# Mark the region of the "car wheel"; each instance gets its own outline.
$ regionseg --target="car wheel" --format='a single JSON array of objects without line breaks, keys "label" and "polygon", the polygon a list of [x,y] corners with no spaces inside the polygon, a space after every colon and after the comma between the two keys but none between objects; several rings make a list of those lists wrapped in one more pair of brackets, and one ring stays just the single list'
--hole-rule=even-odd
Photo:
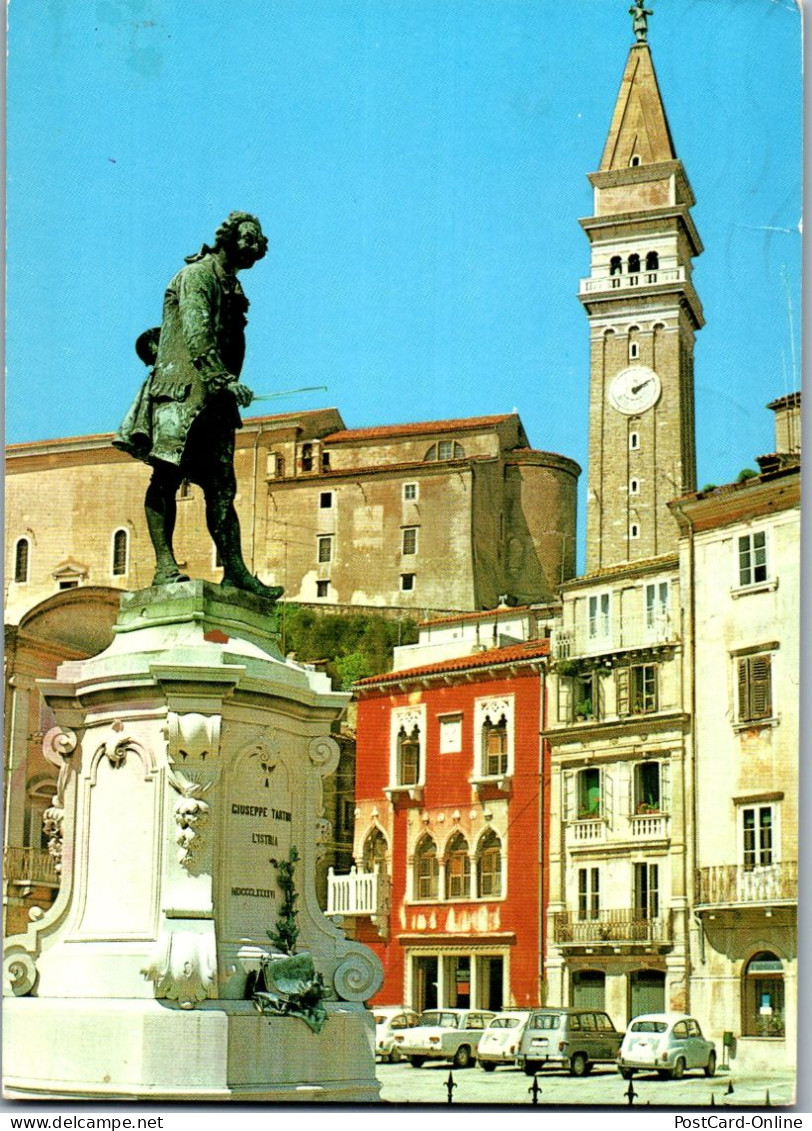
[{"label": "car wheel", "polygon": [[716,1067],[716,1055],[714,1051],[710,1051],[708,1062],[704,1070],[706,1077],[712,1077],[715,1075]]},{"label": "car wheel", "polygon": [[420,1056],[410,1056],[410,1062],[413,1068],[418,1068],[422,1067],[425,1062],[426,1057]]},{"label": "car wheel", "polygon": [[624,1080],[631,1080],[634,1075],[634,1070],[627,1068],[620,1068],[619,1070],[621,1075]]},{"label": "car wheel", "polygon": [[453,1058],[453,1064],[455,1068],[462,1069],[469,1067],[472,1062],[472,1055],[470,1047],[466,1045],[461,1045],[457,1050]]},{"label": "car wheel", "polygon": [[539,1071],[541,1066],[539,1062],[531,1061],[526,1061],[524,1065],[524,1073],[528,1076],[534,1076],[538,1070]]},{"label": "car wheel", "polygon": [[683,1077],[685,1069],[685,1059],[682,1057],[678,1057],[674,1065],[673,1076],[674,1079],[680,1079]]},{"label": "car wheel", "polygon": [[487,1072],[491,1072],[495,1071],[496,1067],[496,1062],[480,1061],[478,1063],[481,1068]]},{"label": "car wheel", "polygon": [[400,1062],[402,1058],[402,1055],[399,1048],[397,1046],[393,1046],[390,1053],[389,1058],[389,1062],[394,1064]]},{"label": "car wheel", "polygon": [[586,1055],[582,1053],[577,1053],[571,1058],[570,1065],[570,1074],[577,1077],[582,1077],[588,1073],[589,1069],[588,1061]]}]

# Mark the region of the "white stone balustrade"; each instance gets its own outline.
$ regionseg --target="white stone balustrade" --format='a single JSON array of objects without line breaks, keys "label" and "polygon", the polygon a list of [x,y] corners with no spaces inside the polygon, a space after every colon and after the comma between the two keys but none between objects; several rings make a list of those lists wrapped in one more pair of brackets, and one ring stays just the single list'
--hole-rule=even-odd
[{"label": "white stone balustrade", "polygon": [[328,871],[327,900],[326,915],[362,915],[375,916],[379,913],[380,878],[378,866],[374,872],[359,872],[354,865],[348,875],[336,875],[332,867]]}]

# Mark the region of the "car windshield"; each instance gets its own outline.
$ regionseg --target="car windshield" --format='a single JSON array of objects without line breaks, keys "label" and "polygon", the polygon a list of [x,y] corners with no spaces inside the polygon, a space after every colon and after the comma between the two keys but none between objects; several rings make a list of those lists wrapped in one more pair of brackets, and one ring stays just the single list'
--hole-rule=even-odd
[{"label": "car windshield", "polygon": [[634,1022],[631,1026],[631,1031],[636,1032],[661,1033],[665,1032],[667,1028],[667,1023],[663,1021],[651,1020],[642,1020]]},{"label": "car windshield", "polygon": [[442,1013],[438,1011],[427,1011],[420,1015],[420,1022],[421,1026],[440,1026],[446,1028],[458,1028],[458,1018],[455,1014],[447,1013]]},{"label": "car windshield", "polygon": [[496,1018],[491,1023],[489,1027],[492,1029],[511,1029],[517,1027],[520,1023],[518,1018]]},{"label": "car windshield", "polygon": [[550,1030],[559,1028],[560,1022],[560,1015],[554,1014],[542,1014],[535,1016],[533,1023],[532,1028],[546,1030]]}]

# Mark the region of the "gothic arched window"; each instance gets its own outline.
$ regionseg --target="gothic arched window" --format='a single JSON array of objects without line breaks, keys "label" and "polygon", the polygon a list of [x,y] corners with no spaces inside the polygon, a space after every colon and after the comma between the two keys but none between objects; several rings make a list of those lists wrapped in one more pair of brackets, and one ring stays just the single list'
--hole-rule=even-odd
[{"label": "gothic arched window", "polygon": [[620,256],[613,256],[610,261],[610,276],[620,275],[622,272],[622,260]]},{"label": "gothic arched window", "polygon": [[628,274],[636,274],[640,272],[641,264],[640,256],[636,253],[630,255],[628,259]]},{"label": "gothic arched window", "polygon": [[454,834],[448,844],[446,852],[446,898],[468,898],[470,894],[470,861],[468,844],[464,836],[459,832]]},{"label": "gothic arched window", "polygon": [[363,847],[362,862],[364,872],[374,872],[377,868],[382,874],[386,869],[388,846],[384,834],[376,827],[371,830],[365,839]]},{"label": "gothic arched window", "polygon": [[488,830],[480,840],[478,859],[478,892],[481,897],[490,897],[499,896],[502,890],[501,877],[502,862],[501,841],[498,835],[492,830]]},{"label": "gothic arched window", "polygon": [[415,895],[418,900],[433,899],[438,898],[438,882],[439,872],[436,845],[430,836],[424,835],[418,843],[415,853]]},{"label": "gothic arched window", "polygon": [[649,251],[646,256],[646,271],[656,271],[659,267],[659,257],[657,251]]}]

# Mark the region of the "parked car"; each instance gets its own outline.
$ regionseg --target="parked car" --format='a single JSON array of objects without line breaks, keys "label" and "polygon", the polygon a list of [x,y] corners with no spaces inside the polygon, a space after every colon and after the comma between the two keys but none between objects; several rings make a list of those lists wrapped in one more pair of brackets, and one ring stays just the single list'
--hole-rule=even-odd
[{"label": "parked car", "polygon": [[415,1011],[403,1006],[379,1006],[372,1009],[376,1026],[375,1047],[376,1056],[385,1061],[398,1062],[401,1058],[401,1053],[395,1043],[395,1032],[417,1026],[419,1022],[419,1016]]},{"label": "parked car", "polygon": [[515,1063],[531,1076],[543,1067],[565,1068],[574,1076],[584,1076],[595,1063],[615,1063],[624,1033],[617,1031],[607,1013],[592,1009],[546,1007],[532,1012],[524,1031]]},{"label": "parked car", "polygon": [[617,1058],[618,1068],[624,1079],[630,1079],[636,1070],[655,1070],[661,1078],[681,1078],[686,1070],[700,1068],[704,1070],[706,1076],[712,1077],[716,1069],[716,1054],[714,1044],[703,1037],[699,1024],[694,1018],[680,1013],[655,1013],[641,1015],[630,1022]]},{"label": "parked car", "polygon": [[530,1010],[514,1010],[497,1014],[490,1023],[483,1033],[476,1051],[477,1064],[486,1071],[492,1071],[500,1064],[514,1064],[523,1032],[530,1016]]},{"label": "parked car", "polygon": [[451,1061],[456,1068],[465,1068],[473,1063],[475,1050],[484,1031],[495,1015],[490,1011],[460,1009],[426,1010],[420,1017],[418,1026],[395,1034],[395,1045],[402,1054],[409,1059],[414,1067],[420,1067],[429,1059]]}]

